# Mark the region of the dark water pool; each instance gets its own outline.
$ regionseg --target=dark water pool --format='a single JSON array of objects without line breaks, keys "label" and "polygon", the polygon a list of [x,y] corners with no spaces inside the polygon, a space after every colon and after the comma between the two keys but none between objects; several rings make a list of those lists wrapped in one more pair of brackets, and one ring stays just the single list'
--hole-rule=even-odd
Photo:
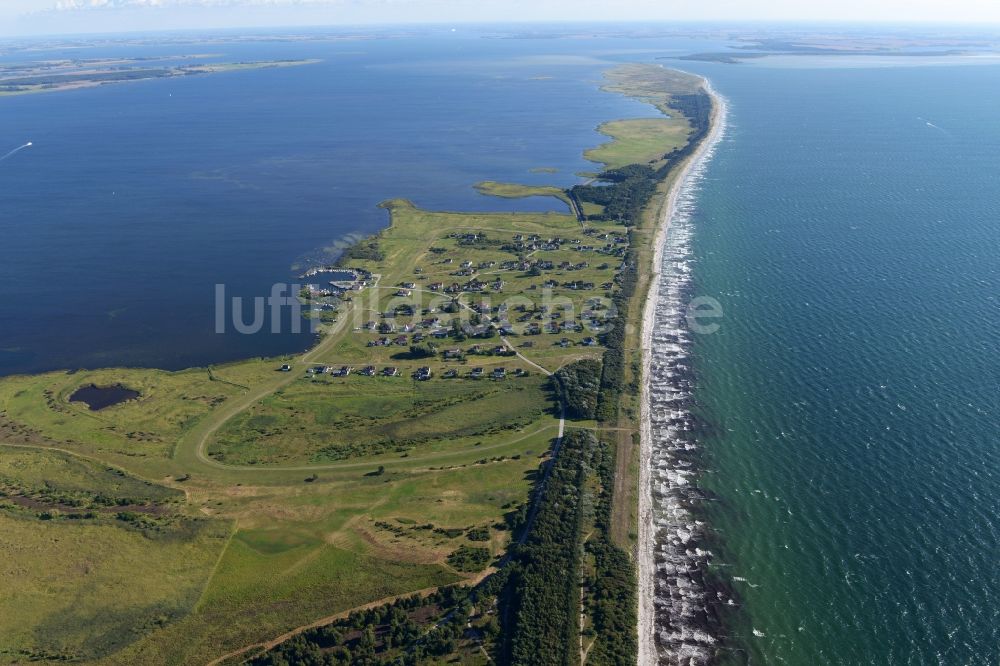
[{"label": "dark water pool", "polygon": [[121,385],[100,387],[94,384],[90,384],[75,391],[70,397],[70,402],[85,402],[91,411],[98,411],[140,397],[139,392]]}]

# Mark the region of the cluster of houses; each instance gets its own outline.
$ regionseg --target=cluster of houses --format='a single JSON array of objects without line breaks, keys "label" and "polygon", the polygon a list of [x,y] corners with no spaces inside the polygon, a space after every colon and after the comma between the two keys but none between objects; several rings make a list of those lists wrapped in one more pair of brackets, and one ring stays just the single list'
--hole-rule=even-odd
[{"label": "cluster of houses", "polygon": [[[487,374],[484,368],[480,367],[473,367],[468,372],[467,377],[474,380],[488,377],[494,380],[502,380],[508,378],[508,372],[506,368],[500,367],[494,368]],[[423,381],[430,379],[433,375],[432,371],[427,367],[421,367],[413,374],[414,380]],[[459,370],[455,368],[449,368],[441,375],[445,379],[451,379],[460,377]],[[526,376],[528,374],[522,369],[516,369],[511,374],[516,377]]]},{"label": "cluster of houses", "polygon": [[[516,333],[514,327],[508,323],[499,324],[495,327],[489,324],[481,324],[463,323],[457,329],[452,326],[446,326],[439,322],[425,326],[423,325],[406,324],[398,327],[390,321],[384,321],[375,326],[369,326],[370,322],[365,324],[364,328],[371,330],[376,330],[382,335],[367,342],[368,348],[399,346],[403,347],[413,344],[419,344],[430,338],[437,340],[443,340],[459,334],[467,338],[490,338],[498,335],[512,335]],[[424,329],[421,333],[418,329]]]},{"label": "cluster of houses", "polygon": [[[339,369],[332,366],[315,366],[306,371],[309,374],[314,375],[320,375],[327,374],[334,377],[348,377],[352,372],[354,367],[348,366],[341,366]],[[284,370],[288,366],[282,366],[282,370]]]},{"label": "cluster of houses", "polygon": [[586,244],[578,239],[567,239],[559,237],[548,238],[544,239],[537,235],[529,235],[517,234],[513,236],[512,241],[501,246],[502,250],[518,254],[524,254],[541,251],[559,251],[566,245],[572,250],[581,252],[588,251],[620,256],[624,254],[629,242],[628,238],[624,236],[600,232],[591,228],[583,230],[585,234],[606,242],[602,247],[592,244]]},{"label": "cluster of houses", "polygon": [[[307,373],[312,376],[327,375],[334,377],[347,377],[353,372],[354,368],[350,366],[342,366],[338,368],[330,366],[316,366],[309,369]],[[483,367],[472,367],[467,376],[472,379],[480,379],[486,377],[496,380],[508,378],[508,371],[502,367],[493,368],[488,375]],[[373,377],[380,375],[384,377],[396,377],[400,375],[399,368],[392,366],[384,367],[380,372],[375,365],[367,365],[357,373],[363,376]],[[419,368],[412,373],[412,378],[418,381],[426,381],[432,379],[435,373],[427,365]],[[446,379],[459,378],[459,370],[455,368],[450,368],[443,373],[442,377]],[[527,372],[522,369],[515,369],[512,374],[516,377],[526,376]],[[280,366],[281,371],[290,372],[292,367],[287,364]]]},{"label": "cluster of houses", "polygon": [[[354,370],[352,366],[345,365],[338,368],[331,366],[315,366],[307,370],[308,374],[313,376],[324,375],[328,375],[334,377],[349,377]],[[359,374],[365,376],[374,376],[378,374],[389,377],[398,376],[399,372],[398,368],[389,366],[384,368],[379,374],[376,367],[372,365],[368,365],[361,370]],[[284,364],[279,369],[283,372],[291,372],[292,366],[288,364]]]},{"label": "cluster of houses", "polygon": [[[482,292],[489,290],[502,293],[505,283],[502,279],[498,278],[491,281],[484,281],[474,278],[462,284],[454,283],[443,288],[444,293],[453,294],[459,293]],[[438,284],[440,289],[440,282]]]},{"label": "cluster of houses", "polygon": [[[322,366],[318,366],[307,371],[313,375],[327,374],[337,377],[348,377],[354,369],[346,365],[338,369]],[[386,377],[394,377],[399,376],[399,369],[391,366],[383,368],[380,373],[375,366],[369,364],[358,373],[364,376],[372,376],[380,375]],[[427,365],[419,368],[412,373],[412,378],[418,381],[426,381],[432,379],[435,373]],[[508,375],[507,369],[501,367],[491,369],[488,376],[492,379],[505,379]],[[472,379],[479,379],[487,376],[483,367],[474,367],[468,372],[468,377]],[[442,376],[447,379],[459,377],[459,370],[452,368],[445,371]],[[513,376],[523,376],[527,374],[524,370],[518,369],[513,372]]]},{"label": "cluster of houses", "polygon": [[[502,367],[496,367],[489,372],[488,377],[495,380],[501,380],[508,377],[508,371]],[[488,376],[483,367],[475,367],[471,368],[467,376],[471,379],[481,379]],[[443,378],[455,378],[459,377],[459,370],[452,368],[443,373]],[[522,369],[516,369],[511,374],[516,377],[526,376],[527,372]]]},{"label": "cluster of houses", "polygon": [[[397,312],[383,312],[381,322],[370,320],[363,324],[362,329],[379,333],[381,337],[367,341],[368,347],[404,346],[421,343],[428,339],[443,340],[450,337],[469,338],[491,338],[497,335],[538,335],[544,333],[582,332],[587,327],[595,330],[605,325],[604,316],[599,313],[607,308],[598,297],[587,300],[587,307],[581,314],[581,321],[570,319],[564,320],[563,312],[545,305],[529,309],[522,304],[509,308],[505,303],[495,308],[483,303],[473,304],[467,307],[481,317],[478,323],[467,321],[430,316],[413,323],[396,323]],[[594,283],[577,281],[561,284],[567,288],[580,290],[591,289]],[[556,281],[546,281],[546,286],[559,286]],[[511,320],[524,326],[515,327]],[[513,312],[521,313],[514,320]]]},{"label": "cluster of houses", "polygon": [[503,244],[500,249],[518,254],[524,254],[537,251],[556,251],[560,250],[563,244],[572,243],[573,241],[557,237],[543,239],[537,235],[532,235],[526,236],[522,234],[515,234],[513,238],[512,242]]},{"label": "cluster of houses", "polygon": [[476,344],[466,350],[458,349],[459,348],[445,350],[442,355],[445,360],[461,360],[467,355],[502,356],[502,357],[513,356],[517,353],[506,345],[497,345],[489,348]]},{"label": "cluster of houses", "polygon": [[572,290],[592,290],[596,287],[594,282],[578,280],[572,281],[568,281],[561,283],[556,280],[550,279],[543,282],[543,287],[550,288],[558,288],[560,287]]}]

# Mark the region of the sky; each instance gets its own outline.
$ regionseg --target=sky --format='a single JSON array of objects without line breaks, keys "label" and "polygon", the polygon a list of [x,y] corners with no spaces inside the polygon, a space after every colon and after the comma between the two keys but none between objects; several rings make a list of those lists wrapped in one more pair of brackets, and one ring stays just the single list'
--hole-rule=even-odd
[{"label": "sky", "polygon": [[0,0],[0,34],[8,36],[92,32],[117,32],[171,29],[375,24],[382,23],[445,23],[533,21],[832,21],[843,22],[1000,24],[1000,0],[292,0]]}]

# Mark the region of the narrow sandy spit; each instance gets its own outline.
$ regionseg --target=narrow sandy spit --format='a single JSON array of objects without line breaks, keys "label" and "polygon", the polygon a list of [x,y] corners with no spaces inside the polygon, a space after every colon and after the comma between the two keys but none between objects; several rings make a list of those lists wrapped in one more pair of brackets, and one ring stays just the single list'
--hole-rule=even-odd
[{"label": "narrow sandy spit", "polygon": [[652,334],[660,288],[661,270],[664,248],[671,222],[676,214],[678,197],[691,183],[698,170],[722,138],[726,126],[727,108],[725,99],[714,90],[707,79],[703,79],[704,88],[714,101],[709,133],[691,157],[683,164],[669,190],[661,221],[654,240],[653,272],[643,309],[642,326],[643,374],[641,400],[641,443],[640,447],[638,569],[639,588],[638,637],[638,665],[643,666],[656,664],[658,660],[655,638],[656,627],[654,602],[656,569],[654,560],[655,538],[651,472],[652,434],[649,405]]}]

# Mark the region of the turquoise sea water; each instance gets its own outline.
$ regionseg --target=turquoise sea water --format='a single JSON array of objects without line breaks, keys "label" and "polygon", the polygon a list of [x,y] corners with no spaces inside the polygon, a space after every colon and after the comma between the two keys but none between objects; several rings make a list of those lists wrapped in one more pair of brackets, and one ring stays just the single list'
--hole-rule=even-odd
[{"label": "turquoise sea water", "polygon": [[730,103],[730,129],[705,175],[693,214],[693,293],[718,297],[726,314],[716,335],[693,336],[694,395],[702,429],[698,438],[707,471],[702,482],[717,498],[706,503],[717,569],[729,579],[743,610],[729,630],[759,663],[818,664],[997,664],[1000,654],[1000,297],[1000,67],[788,68],[753,66],[705,68]]}]

